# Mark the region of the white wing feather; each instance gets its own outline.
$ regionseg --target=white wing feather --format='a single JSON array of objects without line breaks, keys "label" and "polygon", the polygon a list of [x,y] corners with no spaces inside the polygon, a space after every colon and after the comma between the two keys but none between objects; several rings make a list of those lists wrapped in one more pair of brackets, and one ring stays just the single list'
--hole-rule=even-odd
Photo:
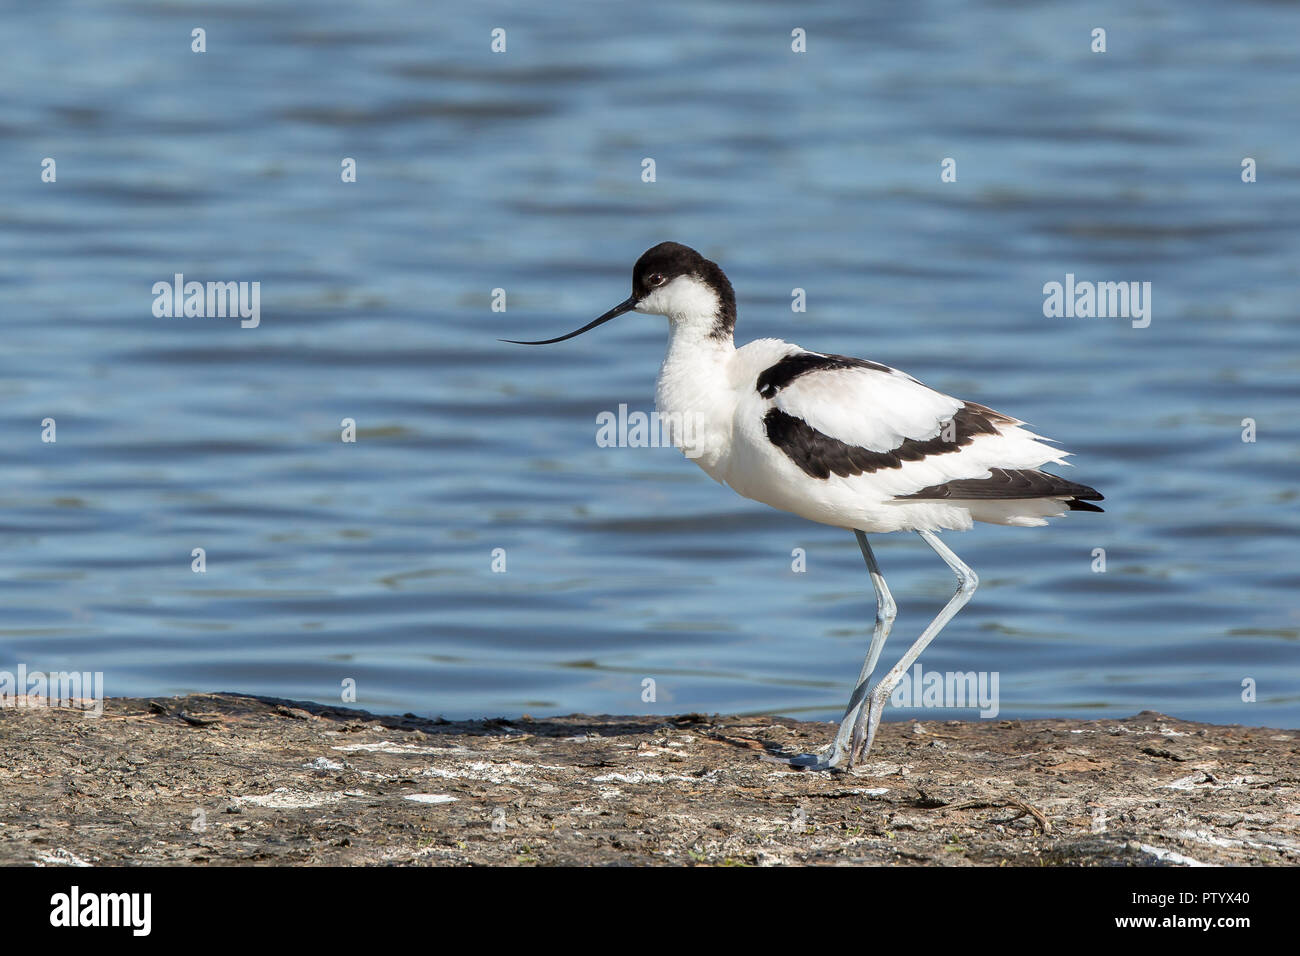
[{"label": "white wing feather", "polygon": [[[891,452],[908,441],[924,441],[938,437],[944,427],[966,403],[926,386],[897,369],[880,370],[866,367],[812,371],[798,377],[770,399],[755,398],[767,408],[774,407],[804,422],[830,438],[879,453]],[[955,445],[952,450],[856,476],[841,477],[831,474],[828,482],[870,483],[874,492],[899,498],[952,480],[989,478],[991,468],[1030,469],[1049,463],[1063,464],[1067,453],[1043,442],[1047,440],[1027,429],[1021,421],[996,413],[991,420],[996,432],[976,434],[967,444]]]}]

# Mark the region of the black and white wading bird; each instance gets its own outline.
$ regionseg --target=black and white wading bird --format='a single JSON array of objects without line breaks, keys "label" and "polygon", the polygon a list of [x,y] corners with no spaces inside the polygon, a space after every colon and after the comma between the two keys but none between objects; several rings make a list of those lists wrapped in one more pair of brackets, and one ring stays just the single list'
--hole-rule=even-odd
[{"label": "black and white wading bird", "polygon": [[[631,311],[668,317],[670,343],[655,386],[657,411],[678,428],[672,440],[710,476],[747,497],[814,521],[854,531],[874,586],[878,610],[868,653],[836,736],[824,754],[795,757],[791,763],[818,769],[851,767],[870,751],[889,694],[927,646],[974,593],[979,579],[935,534],[941,530],[968,530],[975,521],[1018,526],[1038,526],[1068,510],[1099,511],[1097,490],[1039,470],[1045,463],[1063,464],[1066,455],[1012,417],[935,391],[903,372],[868,360],[810,351],[777,339],[761,339],[737,349],[732,341],[737,310],[732,286],[719,266],[685,245],[666,241],[646,251],[634,265],[631,296],[583,328],[557,338],[512,344],[541,345],[565,341]],[[957,591],[897,664],[872,686],[870,681],[895,617],[896,607],[867,539],[867,533],[916,531],[957,576]]]}]

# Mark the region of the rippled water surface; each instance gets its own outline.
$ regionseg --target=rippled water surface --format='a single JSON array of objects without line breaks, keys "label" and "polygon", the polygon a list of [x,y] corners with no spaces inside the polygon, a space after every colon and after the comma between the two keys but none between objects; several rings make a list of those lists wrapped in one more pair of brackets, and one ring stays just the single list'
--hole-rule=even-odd
[{"label": "rippled water surface", "polygon": [[[872,593],[852,536],[739,499],[668,448],[598,448],[595,419],[602,410],[649,409],[666,334],[661,320],[635,315],[550,350],[503,346],[497,336],[539,338],[576,328],[627,296],[631,264],[645,247],[672,237],[717,258],[738,288],[741,339],[771,335],[890,363],[935,386],[1024,418],[1077,454],[1071,476],[1106,492],[1105,515],[1074,514],[1046,529],[982,528],[947,540],[983,577],[978,596],[922,658],[927,670],[997,672],[1002,716],[1121,715],[1149,708],[1192,719],[1300,726],[1297,475],[1300,239],[1300,8],[1279,4],[911,4],[871,13],[857,4],[659,2],[649,16],[610,4],[31,4],[9,10],[0,44],[0,439],[0,668],[102,670],[110,695],[226,689],[331,701],[350,677],[365,708],[462,716],[562,712],[768,712],[831,719],[846,697],[870,632]],[[886,535],[875,545],[900,607],[890,661],[948,597],[952,577],[915,535]],[[1044,317],[1042,286],[1065,278],[1152,282],[1152,322]],[[261,282],[261,321],[153,317],[152,283],[185,278]],[[1107,29],[1107,53],[1089,51],[1094,26]],[[340,182],[342,158],[356,158],[358,182]],[[193,27],[207,29],[207,53],[190,52]],[[1258,183],[1241,182],[1242,157],[1258,162]],[[940,182],[942,158],[957,160],[957,182]],[[342,419],[356,419],[358,442],[340,442]],[[40,182],[43,158],[57,160],[57,183]],[[807,53],[790,51],[793,28],[807,30]],[[806,289],[807,312],[791,311],[791,289]],[[44,418],[57,421],[57,443],[40,441]],[[506,53],[488,48],[495,27],[506,29]],[[196,547],[206,548],[207,573],[191,572]]]}]

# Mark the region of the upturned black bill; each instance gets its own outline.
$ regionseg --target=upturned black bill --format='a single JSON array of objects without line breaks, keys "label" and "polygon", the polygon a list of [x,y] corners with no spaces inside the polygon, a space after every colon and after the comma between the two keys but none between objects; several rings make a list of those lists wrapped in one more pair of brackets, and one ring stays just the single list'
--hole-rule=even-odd
[{"label": "upturned black bill", "polygon": [[540,345],[557,343],[580,335],[621,315],[634,309],[637,303],[636,296],[631,296],[626,300],[585,326],[567,334],[546,340],[534,341],[500,340],[511,344]]}]

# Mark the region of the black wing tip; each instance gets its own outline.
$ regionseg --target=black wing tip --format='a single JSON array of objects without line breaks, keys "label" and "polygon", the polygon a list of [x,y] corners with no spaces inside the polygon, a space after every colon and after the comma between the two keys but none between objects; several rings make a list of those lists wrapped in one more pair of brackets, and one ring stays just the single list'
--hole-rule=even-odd
[{"label": "black wing tip", "polygon": [[1089,486],[1073,483],[1080,491],[1075,491],[1073,495],[1066,503],[1070,511],[1104,513],[1104,509],[1090,502],[1105,500],[1103,495],[1095,489]]},{"label": "black wing tip", "polygon": [[1073,510],[1103,510],[1094,506],[1082,506],[1075,508],[1073,503],[1104,500],[1104,496],[1093,488],[1035,469],[1005,469],[989,468],[990,476],[982,479],[960,479],[923,489],[900,499],[927,499],[1020,500],[1053,498],[1067,500]]},{"label": "black wing tip", "polygon": [[[1070,498],[1066,503],[1070,511],[1075,511],[1104,513],[1104,509],[1078,497]],[[1104,500],[1100,494],[1095,494],[1094,500]]]}]

